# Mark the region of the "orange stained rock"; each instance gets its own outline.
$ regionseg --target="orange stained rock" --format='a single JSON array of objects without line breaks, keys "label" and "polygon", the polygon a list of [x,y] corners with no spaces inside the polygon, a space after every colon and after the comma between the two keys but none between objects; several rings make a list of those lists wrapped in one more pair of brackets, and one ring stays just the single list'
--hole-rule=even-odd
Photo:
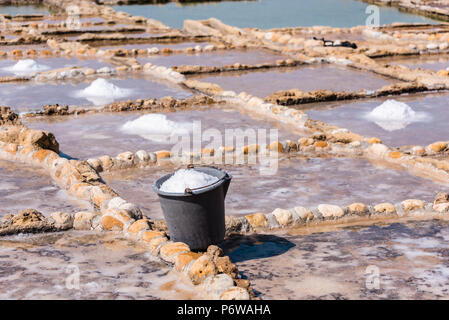
[{"label": "orange stained rock", "polygon": [[268,223],[268,221],[264,214],[262,213],[254,213],[256,214],[246,215],[245,217],[248,221],[252,227],[256,228],[257,227],[267,227]]},{"label": "orange stained rock", "polygon": [[170,151],[164,150],[160,150],[162,151],[158,151],[154,154],[156,154],[156,158],[159,159],[169,158],[171,155]]},{"label": "orange stained rock", "polygon": [[47,50],[42,50],[41,52],[40,50],[40,55],[43,56],[50,56],[52,55],[51,51]]},{"label": "orange stained rock", "polygon": [[253,153],[257,153],[259,150],[259,145],[257,144],[251,144],[253,145],[244,146],[243,149],[243,153],[246,154]]},{"label": "orange stained rock", "polygon": [[12,56],[21,57],[23,56],[23,54],[21,50],[17,49],[10,51],[10,53]]},{"label": "orange stained rock", "polygon": [[382,144],[382,140],[378,138],[374,137],[370,137],[372,138],[368,138],[367,141],[368,143],[373,144]]},{"label": "orange stained rock", "polygon": [[360,214],[361,214],[367,211],[368,209],[366,205],[362,203],[354,203],[350,205],[349,206],[348,208],[351,213]]},{"label": "orange stained rock", "polygon": [[101,224],[105,230],[114,230],[118,229],[122,230],[123,228],[123,222],[119,220],[112,216],[106,215],[101,218]]},{"label": "orange stained rock", "polygon": [[201,154],[204,156],[213,156],[215,152],[214,149],[210,148],[205,148],[201,150]]},{"label": "orange stained rock", "polygon": [[189,251],[191,252],[180,253],[177,257],[176,259],[175,266],[176,270],[180,272],[183,271],[186,266],[192,261],[197,259],[202,256],[202,254],[193,252]]},{"label": "orange stained rock", "polygon": [[155,231],[145,231],[142,236],[142,240],[146,242],[150,242],[154,239],[158,237],[163,237],[164,235],[164,233],[163,232]]},{"label": "orange stained rock", "polygon": [[314,145],[316,146],[314,147],[323,148],[324,148],[328,146],[328,143],[325,141],[316,141]]},{"label": "orange stained rock", "polygon": [[393,151],[389,153],[389,157],[393,159],[397,159],[401,157],[402,157],[403,153],[402,155],[402,152],[397,151]]},{"label": "orange stained rock", "polygon": [[212,275],[216,273],[216,267],[214,263],[211,259],[211,258],[206,255],[203,255],[195,261],[193,263],[190,268],[189,272],[189,276],[192,281],[195,285],[200,284],[207,276]]},{"label": "orange stained rock", "polygon": [[45,149],[41,149],[37,151],[32,155],[32,158],[39,161],[40,162],[42,162],[47,156],[53,152],[53,151]]},{"label": "orange stained rock", "polygon": [[267,149],[271,151],[282,152],[284,151],[283,145],[280,142],[276,141],[271,143],[267,146]]},{"label": "orange stained rock", "polygon": [[138,233],[142,230],[147,230],[151,228],[147,219],[141,219],[136,221],[128,228],[128,232],[137,234]]}]

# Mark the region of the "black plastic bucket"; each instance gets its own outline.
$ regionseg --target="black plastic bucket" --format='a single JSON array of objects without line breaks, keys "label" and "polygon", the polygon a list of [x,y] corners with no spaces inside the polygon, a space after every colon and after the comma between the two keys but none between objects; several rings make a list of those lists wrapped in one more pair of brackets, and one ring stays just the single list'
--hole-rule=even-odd
[{"label": "black plastic bucket", "polygon": [[163,213],[166,220],[168,230],[172,241],[178,241],[187,243],[192,250],[203,250],[212,244],[216,244],[223,240],[225,235],[225,207],[224,202],[232,176],[224,171],[214,167],[198,167],[193,169],[218,178],[218,181],[212,184],[201,188],[193,189],[187,189],[183,194],[179,193],[171,193],[160,191],[161,185],[173,175],[173,173],[165,176],[154,182],[153,189],[158,195]]}]

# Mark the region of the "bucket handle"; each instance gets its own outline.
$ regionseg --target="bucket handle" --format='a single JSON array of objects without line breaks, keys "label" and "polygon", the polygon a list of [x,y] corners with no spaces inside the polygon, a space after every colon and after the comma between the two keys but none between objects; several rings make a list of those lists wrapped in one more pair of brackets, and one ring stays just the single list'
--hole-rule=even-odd
[{"label": "bucket handle", "polygon": [[[205,186],[194,188],[186,188],[184,192],[186,194],[193,194],[193,191],[206,188],[216,184],[221,181],[225,179],[226,177],[226,176],[217,181]],[[194,165],[192,164],[188,164],[187,167],[187,169],[193,169],[194,167]],[[215,167],[209,166],[202,166],[205,167],[213,168]]]}]

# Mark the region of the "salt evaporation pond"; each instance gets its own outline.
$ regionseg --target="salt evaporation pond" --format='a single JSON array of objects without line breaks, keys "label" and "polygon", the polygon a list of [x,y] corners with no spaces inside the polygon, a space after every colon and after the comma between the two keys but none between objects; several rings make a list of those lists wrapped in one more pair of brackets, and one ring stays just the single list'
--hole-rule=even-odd
[{"label": "salt evaporation pond", "polygon": [[[302,26],[312,26],[319,25],[337,27],[352,27],[358,25],[364,25],[369,15],[365,11],[369,4],[353,0],[317,0],[313,1],[303,0],[261,0],[257,1],[224,1],[216,2],[188,3],[184,5],[179,3],[170,3],[162,5],[126,5],[112,6],[118,11],[124,11],[133,15],[142,16],[156,19],[172,27],[182,29],[184,19],[202,20],[212,17],[221,19],[224,23],[243,28],[248,27],[265,29],[274,28]],[[379,6],[380,24],[390,24],[396,22],[411,22],[436,23],[432,20],[418,15],[405,13],[391,7]]]},{"label": "salt evaporation pond", "polygon": [[425,69],[436,71],[445,70],[449,68],[449,55],[420,55],[416,57],[394,58],[390,57],[388,59],[384,58],[376,60],[383,63],[387,63],[393,65],[404,65],[412,69],[420,68]]},{"label": "salt evaporation pond", "polygon": [[295,68],[284,68],[267,71],[231,72],[210,75],[204,75],[189,77],[201,81],[215,83],[219,85],[225,90],[231,90],[239,93],[243,91],[259,97],[265,97],[277,91],[281,90],[298,89],[304,91],[310,91],[324,89],[336,91],[357,91],[363,89],[374,90],[399,81],[369,73],[330,64],[316,64],[318,65],[302,66]]},{"label": "salt evaporation pond", "polygon": [[196,54],[183,54],[163,55],[159,55],[144,57],[138,57],[137,60],[143,65],[149,62],[155,65],[160,65],[169,67],[172,66],[191,65],[210,66],[217,66],[232,65],[236,63],[247,64],[273,63],[280,59],[286,59],[286,56],[274,53],[264,50],[218,50],[218,51],[198,53]]},{"label": "salt evaporation pond", "polygon": [[125,44],[106,45],[98,44],[93,46],[103,50],[110,50],[108,49],[115,50],[122,49],[126,50],[139,49],[147,49],[156,48],[160,49],[167,48],[174,50],[179,50],[189,48],[193,48],[199,46],[203,48],[212,43],[206,42],[179,42],[173,43],[147,43]]},{"label": "salt evaporation pond", "polygon": [[60,211],[73,213],[89,207],[87,203],[76,200],[68,195],[65,191],[55,184],[48,174],[43,170],[28,166],[7,161],[0,161],[0,217],[10,214],[14,214],[22,210],[33,208],[48,216],[53,212]]},{"label": "salt evaporation pond", "polygon": [[[106,78],[106,81],[114,87],[97,81],[95,87],[90,87],[96,79],[87,79],[82,82],[72,81],[66,81],[43,83],[32,82],[16,83],[5,83],[0,85],[0,99],[4,105],[11,106],[15,112],[28,112],[40,110],[45,105],[50,105],[58,103],[60,105],[70,105],[92,107],[97,107],[117,101],[132,99],[155,98],[160,98],[166,96],[171,96],[182,99],[192,96],[191,92],[185,91],[179,86],[152,78],[148,76],[136,75],[125,78],[121,78],[116,76]],[[83,91],[89,87],[88,92]]]},{"label": "salt evaporation pond", "polygon": [[[85,300],[98,299],[187,299],[204,299],[187,279],[182,278],[181,274],[172,271],[172,267],[153,257],[148,251],[148,247],[125,238],[122,234],[116,232],[98,233],[75,231],[30,235],[21,235],[4,237],[0,238],[0,254],[2,261],[2,265],[0,269],[0,299],[37,299],[81,299]],[[75,278],[69,276],[75,276],[79,271],[79,288]]]},{"label": "salt evaporation pond", "polygon": [[[89,115],[54,117],[43,119],[24,119],[26,125],[31,128],[50,131],[55,134],[63,152],[73,157],[84,159],[106,155],[114,156],[125,151],[135,152],[139,150],[153,151],[164,150],[170,150],[174,144],[169,141],[170,136],[175,137],[187,134],[193,139],[192,126],[193,121],[201,121],[201,132],[205,133],[208,129],[217,129],[223,137],[224,142],[225,130],[241,129],[243,130],[252,129],[256,131],[260,129],[265,129],[269,138],[270,129],[277,129],[280,140],[296,140],[303,134],[294,128],[265,118],[243,113],[232,107],[223,106],[221,107],[203,107],[181,111],[157,114],[140,112],[120,113],[105,113]],[[203,144],[204,148],[209,143],[207,139]]]},{"label": "salt evaporation pond", "polygon": [[[393,146],[414,145],[426,145],[433,142],[443,140],[447,137],[448,130],[447,125],[449,118],[447,111],[448,94],[430,94],[428,95],[412,95],[396,97],[393,100],[399,103],[404,103],[409,107],[408,111],[402,112],[401,107],[396,106],[399,110],[385,113],[385,119],[371,117],[370,113],[376,108],[380,106],[388,100],[392,100],[392,97],[380,99],[365,100],[350,102],[342,102],[307,105],[300,105],[301,110],[306,108],[306,112],[313,120],[320,120],[333,125],[337,125],[368,137],[372,136],[380,138],[385,144]],[[391,118],[391,113],[395,114],[395,119]],[[391,104],[392,108],[395,109],[395,105]]]},{"label": "salt evaporation pond", "polygon": [[[298,235],[254,235],[232,238],[224,242],[225,253],[236,263],[240,272],[251,281],[253,288],[261,294],[262,299],[327,299],[331,300],[344,299],[417,299],[421,300],[432,299],[447,299],[449,290],[449,263],[448,259],[449,221],[438,221],[434,220],[362,227],[347,227],[336,231],[330,228],[316,229],[317,233],[307,234],[313,230],[298,229],[290,233]],[[375,286],[374,279],[379,279],[379,287]]]},{"label": "salt evaporation pond", "polygon": [[45,7],[40,5],[0,5],[0,14],[5,14],[13,16],[20,15],[35,15],[33,14],[47,15],[49,14],[49,10]]},{"label": "salt evaporation pond", "polygon": [[[259,212],[268,213],[277,208],[291,208],[298,206],[315,207],[322,203],[346,206],[357,201],[371,205],[385,202],[397,203],[410,198],[416,198],[432,201],[437,192],[447,190],[448,185],[441,185],[419,177],[414,176],[399,168],[393,168],[381,163],[372,164],[366,160],[358,159],[329,159],[317,158],[311,159],[292,158],[280,160],[278,169],[275,175],[265,176],[260,174],[260,165],[242,165],[226,166],[218,165],[233,176],[226,200],[226,215],[241,215]],[[152,183],[159,178],[174,171],[175,167],[162,167],[128,170],[101,174],[105,181],[124,198],[140,206],[150,218],[163,218],[157,195],[151,189]]]},{"label": "salt evaporation pond", "polygon": [[32,75],[38,72],[42,72],[57,69],[68,67],[86,67],[95,69],[99,69],[105,67],[111,67],[111,64],[97,59],[84,59],[69,57],[71,58],[63,57],[53,57],[49,58],[40,58],[4,59],[0,59],[0,76],[14,76],[12,75],[23,76]]}]

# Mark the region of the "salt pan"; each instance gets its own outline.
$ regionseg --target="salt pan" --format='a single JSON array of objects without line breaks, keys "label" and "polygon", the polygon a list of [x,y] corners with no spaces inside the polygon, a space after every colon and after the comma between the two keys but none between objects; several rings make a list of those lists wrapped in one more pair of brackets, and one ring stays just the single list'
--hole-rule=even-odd
[{"label": "salt pan", "polygon": [[130,95],[132,91],[131,89],[127,89],[121,88],[113,84],[102,78],[99,78],[92,82],[89,86],[82,90],[76,92],[75,95],[76,97],[83,98],[87,99],[95,105],[102,105],[110,103],[117,99],[126,97]]},{"label": "salt pan", "polygon": [[166,115],[160,114],[147,114],[132,121],[128,121],[121,127],[121,131],[128,134],[134,134],[155,142],[162,143],[168,143],[174,137],[189,135],[193,128],[193,124],[188,122],[175,122],[168,119]]},{"label": "salt pan", "polygon": [[184,193],[186,188],[192,189],[204,187],[212,184],[217,182],[218,178],[193,169],[180,169],[174,173],[171,177],[162,184],[159,191],[174,193]]},{"label": "salt pan", "polygon": [[365,116],[368,120],[373,121],[382,128],[387,131],[393,131],[402,129],[406,127],[410,124],[414,122],[423,121],[427,119],[427,114],[420,112],[415,112],[410,106],[405,103],[394,100],[387,100],[379,106],[375,108],[369,113]]},{"label": "salt pan", "polygon": [[45,65],[39,64],[34,60],[30,59],[25,59],[23,60],[19,60],[15,65],[8,67],[2,69],[6,71],[20,76],[30,75],[33,74],[37,72],[41,72],[49,69],[51,68]]}]

